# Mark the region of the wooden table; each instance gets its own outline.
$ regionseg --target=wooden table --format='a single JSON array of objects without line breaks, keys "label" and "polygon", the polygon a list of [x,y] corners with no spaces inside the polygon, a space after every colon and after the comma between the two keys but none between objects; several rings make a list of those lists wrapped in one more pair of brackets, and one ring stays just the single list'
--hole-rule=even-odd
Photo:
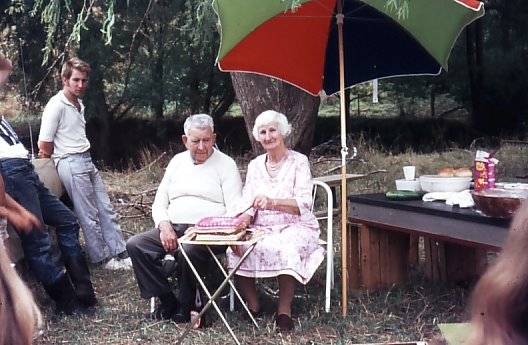
[{"label": "wooden table", "polygon": [[393,201],[386,198],[384,194],[351,195],[347,198],[350,204],[348,213],[349,229],[349,239],[348,243],[350,256],[349,283],[352,288],[364,287],[370,289],[389,287],[393,284],[404,285],[407,279],[407,268],[409,261],[410,241],[411,235],[424,236],[425,272],[432,280],[447,281],[460,281],[480,273],[483,269],[482,264],[488,250],[500,250],[508,231],[509,220],[485,216],[471,208],[462,208],[447,205],[441,201],[427,202],[419,201]]},{"label": "wooden table", "polygon": [[[342,178],[341,174],[336,174],[334,175],[328,175],[324,176],[314,177],[314,179],[325,183],[331,188],[333,201],[334,209],[333,211],[334,215],[339,213],[341,209],[340,204],[337,200],[341,200],[337,195],[336,191],[339,190],[341,193],[341,184]],[[351,173],[346,175],[347,182],[363,178],[367,175],[363,174],[353,174]],[[314,212],[317,217],[324,215],[325,210],[321,212]]]},{"label": "wooden table", "polygon": [[[341,174],[333,174],[335,175],[331,175],[315,177],[313,178],[327,184],[331,187],[340,187],[341,185],[341,178],[342,180]],[[350,181],[362,178],[366,176],[365,174],[353,174],[351,173],[346,175],[347,182],[348,181]]]}]

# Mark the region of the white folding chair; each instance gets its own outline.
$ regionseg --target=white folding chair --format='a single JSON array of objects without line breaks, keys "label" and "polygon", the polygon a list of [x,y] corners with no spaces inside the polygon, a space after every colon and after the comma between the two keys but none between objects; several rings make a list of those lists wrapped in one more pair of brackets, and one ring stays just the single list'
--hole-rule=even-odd
[{"label": "white folding chair", "polygon": [[[320,245],[325,247],[326,251],[326,259],[325,302],[325,311],[330,312],[331,290],[334,286],[334,268],[333,235],[333,194],[331,188],[324,182],[313,179],[312,204],[312,209],[318,220],[326,219],[327,221],[326,239],[319,241]],[[314,212],[315,203],[318,188],[322,188],[326,193],[326,211]],[[230,310],[234,311],[234,296],[233,291],[231,291],[230,298]]]},{"label": "white folding chair", "polygon": [[[320,240],[320,245],[325,246],[326,248],[326,277],[325,284],[326,282],[325,295],[325,311],[330,312],[331,290],[334,285],[334,268],[333,235],[333,197],[331,188],[324,182],[314,179],[312,181],[314,186],[312,196],[312,209],[318,220],[326,219],[327,221],[326,240]],[[317,190],[320,186],[326,193],[326,216],[324,212],[314,212],[315,202],[317,195]]]}]

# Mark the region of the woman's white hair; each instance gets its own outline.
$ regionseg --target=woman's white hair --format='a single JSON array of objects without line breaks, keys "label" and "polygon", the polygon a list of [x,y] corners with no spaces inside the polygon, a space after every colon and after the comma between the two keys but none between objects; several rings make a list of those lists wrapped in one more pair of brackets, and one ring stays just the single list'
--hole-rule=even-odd
[{"label": "woman's white hair", "polygon": [[287,117],[283,114],[276,111],[271,110],[267,110],[258,115],[255,122],[252,132],[253,135],[256,140],[259,141],[259,131],[260,127],[274,123],[278,125],[279,131],[283,137],[287,136],[291,133],[292,127],[288,121]]},{"label": "woman's white hair", "polygon": [[214,122],[211,116],[206,114],[193,114],[195,115],[191,115],[185,120],[184,125],[184,131],[185,135],[189,135],[189,131],[190,127],[194,127],[200,129],[210,128],[214,133]]}]

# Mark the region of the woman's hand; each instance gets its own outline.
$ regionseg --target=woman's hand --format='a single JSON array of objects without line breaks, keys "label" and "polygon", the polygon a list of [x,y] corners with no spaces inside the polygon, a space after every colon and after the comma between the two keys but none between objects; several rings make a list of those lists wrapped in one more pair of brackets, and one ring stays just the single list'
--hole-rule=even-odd
[{"label": "woman's hand", "polygon": [[246,245],[230,245],[230,249],[232,250],[235,255],[240,257],[244,254],[247,249]]},{"label": "woman's hand", "polygon": [[254,200],[253,203],[253,207],[257,209],[264,210],[271,210],[275,209],[276,204],[276,200],[272,198],[270,198],[264,195],[257,195]]},{"label": "woman's hand", "polygon": [[242,220],[245,224],[246,228],[252,221],[252,216],[246,213],[243,213],[239,215],[238,214],[237,218]]}]

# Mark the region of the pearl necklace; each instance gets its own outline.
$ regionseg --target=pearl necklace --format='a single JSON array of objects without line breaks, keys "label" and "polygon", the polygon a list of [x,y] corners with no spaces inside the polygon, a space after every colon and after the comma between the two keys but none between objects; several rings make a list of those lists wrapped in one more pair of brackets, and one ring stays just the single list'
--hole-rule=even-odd
[{"label": "pearl necklace", "polygon": [[274,172],[280,169],[284,162],[286,157],[287,157],[287,154],[285,154],[279,161],[275,163],[271,163],[268,158],[266,161],[266,166],[269,172]]}]

